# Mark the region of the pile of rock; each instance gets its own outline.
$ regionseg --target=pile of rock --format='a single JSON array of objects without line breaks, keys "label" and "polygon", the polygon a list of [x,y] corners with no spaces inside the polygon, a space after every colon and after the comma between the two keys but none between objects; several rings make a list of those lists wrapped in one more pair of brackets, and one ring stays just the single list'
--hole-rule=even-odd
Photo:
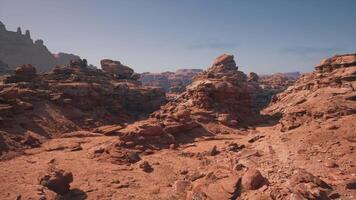
[{"label": "pile of rock", "polygon": [[344,55],[338,55],[325,60],[315,67],[315,71],[304,75],[297,80],[294,85],[290,87],[282,93],[278,94],[269,107],[265,109],[265,112],[269,114],[282,114],[281,122],[283,131],[290,130],[313,121],[322,121],[343,116],[351,115],[355,115],[356,106],[355,102],[356,98],[355,85],[356,87],[356,54],[348,54]]}]

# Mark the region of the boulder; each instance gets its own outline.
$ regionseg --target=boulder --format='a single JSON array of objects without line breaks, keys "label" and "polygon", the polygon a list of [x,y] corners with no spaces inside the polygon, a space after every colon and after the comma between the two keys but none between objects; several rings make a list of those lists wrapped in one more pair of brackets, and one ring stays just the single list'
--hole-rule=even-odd
[{"label": "boulder", "polygon": [[[109,59],[104,59],[102,60],[101,61],[101,68],[106,72],[112,74],[120,79],[132,79],[133,73],[134,75],[134,70],[129,67],[122,64],[118,61],[114,61]],[[136,81],[137,76],[134,76],[134,77]]]},{"label": "boulder", "polygon": [[259,78],[259,77],[256,73],[252,72],[250,72],[248,79],[248,81],[251,81],[258,82]]},{"label": "boulder", "polygon": [[241,183],[244,190],[254,190],[258,189],[267,183],[266,179],[265,179],[259,171],[255,169],[248,169],[247,173],[246,171],[242,178],[242,183]]},{"label": "boulder", "polygon": [[59,194],[63,195],[69,192],[70,190],[70,183],[73,182],[73,176],[71,172],[68,172],[63,170],[57,169],[55,169],[50,172],[42,177],[40,177],[39,183],[44,186],[53,191]]},{"label": "boulder", "polygon": [[307,199],[328,199],[327,192],[325,191],[333,189],[330,186],[319,178],[308,172],[302,169],[297,169],[299,170],[295,170],[292,176],[289,181],[289,188],[296,196],[300,196]]},{"label": "boulder", "polygon": [[36,68],[30,64],[25,64],[27,65],[22,65],[17,67],[15,70],[15,74],[10,76],[6,78],[5,83],[10,83],[25,82],[29,82],[33,80],[36,76]]}]

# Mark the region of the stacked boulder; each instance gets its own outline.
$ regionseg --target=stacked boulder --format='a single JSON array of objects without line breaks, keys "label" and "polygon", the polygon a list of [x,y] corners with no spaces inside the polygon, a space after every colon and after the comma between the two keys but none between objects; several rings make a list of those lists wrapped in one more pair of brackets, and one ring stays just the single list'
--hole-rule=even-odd
[{"label": "stacked boulder", "polygon": [[314,72],[304,75],[297,80],[295,84],[276,96],[271,104],[264,112],[268,114],[281,114],[281,131],[287,131],[293,129],[313,121],[323,121],[334,118],[339,118],[343,116],[353,116],[356,112],[356,106],[355,102],[356,98],[356,94],[355,90],[356,86],[356,54],[347,54],[343,55],[339,55],[326,59],[316,66]]}]

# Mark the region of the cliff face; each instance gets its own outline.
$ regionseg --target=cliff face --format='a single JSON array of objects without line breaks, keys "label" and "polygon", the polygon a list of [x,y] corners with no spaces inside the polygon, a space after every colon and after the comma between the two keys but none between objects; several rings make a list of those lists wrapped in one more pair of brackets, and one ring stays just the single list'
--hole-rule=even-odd
[{"label": "cliff face", "polygon": [[38,71],[43,72],[48,71],[52,68],[57,65],[63,65],[69,63],[69,61],[73,59],[78,60],[79,58],[78,56],[70,54],[61,53],[54,55],[49,51],[42,40],[36,40],[34,43],[30,35],[30,31],[26,30],[25,34],[22,34],[21,28],[18,28],[16,32],[6,30],[5,25],[0,22],[0,60],[7,64],[10,68],[14,69],[16,66],[24,64],[31,64],[37,67]]}]

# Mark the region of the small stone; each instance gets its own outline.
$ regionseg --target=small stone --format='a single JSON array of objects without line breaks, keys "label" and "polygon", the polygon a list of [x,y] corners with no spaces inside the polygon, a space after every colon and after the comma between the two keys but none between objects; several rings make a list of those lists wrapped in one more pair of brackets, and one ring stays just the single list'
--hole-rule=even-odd
[{"label": "small stone", "polygon": [[246,167],[242,164],[239,163],[237,164],[233,167],[234,170],[239,171],[240,171],[244,168]]},{"label": "small stone", "polygon": [[189,171],[185,169],[186,170],[182,170],[181,169],[180,174],[184,175],[188,174]]},{"label": "small stone", "polygon": [[355,190],[356,188],[356,179],[353,179],[349,181],[346,183],[346,189],[349,189],[352,190],[350,189]]},{"label": "small stone", "polygon": [[146,161],[143,161],[139,166],[142,170],[143,168],[143,171],[148,173],[153,171],[153,169],[150,164]]},{"label": "small stone", "polygon": [[329,198],[333,199],[337,199],[340,198],[340,194],[338,193],[333,193],[329,195]]},{"label": "small stone", "polygon": [[334,161],[333,161],[327,160],[329,161],[326,161],[324,165],[326,166],[324,167],[333,168],[334,168],[338,166]]},{"label": "small stone", "polygon": [[215,156],[220,153],[218,152],[220,151],[218,151],[216,146],[212,146],[214,147],[210,150],[210,154],[211,156]]},{"label": "small stone", "polygon": [[244,146],[246,145],[239,145],[236,143],[232,143],[228,145],[227,150],[235,152],[237,152],[246,147]]},{"label": "small stone", "polygon": [[141,160],[141,159],[137,153],[135,152],[131,152],[127,153],[126,157],[127,161],[131,163],[135,163]]}]

